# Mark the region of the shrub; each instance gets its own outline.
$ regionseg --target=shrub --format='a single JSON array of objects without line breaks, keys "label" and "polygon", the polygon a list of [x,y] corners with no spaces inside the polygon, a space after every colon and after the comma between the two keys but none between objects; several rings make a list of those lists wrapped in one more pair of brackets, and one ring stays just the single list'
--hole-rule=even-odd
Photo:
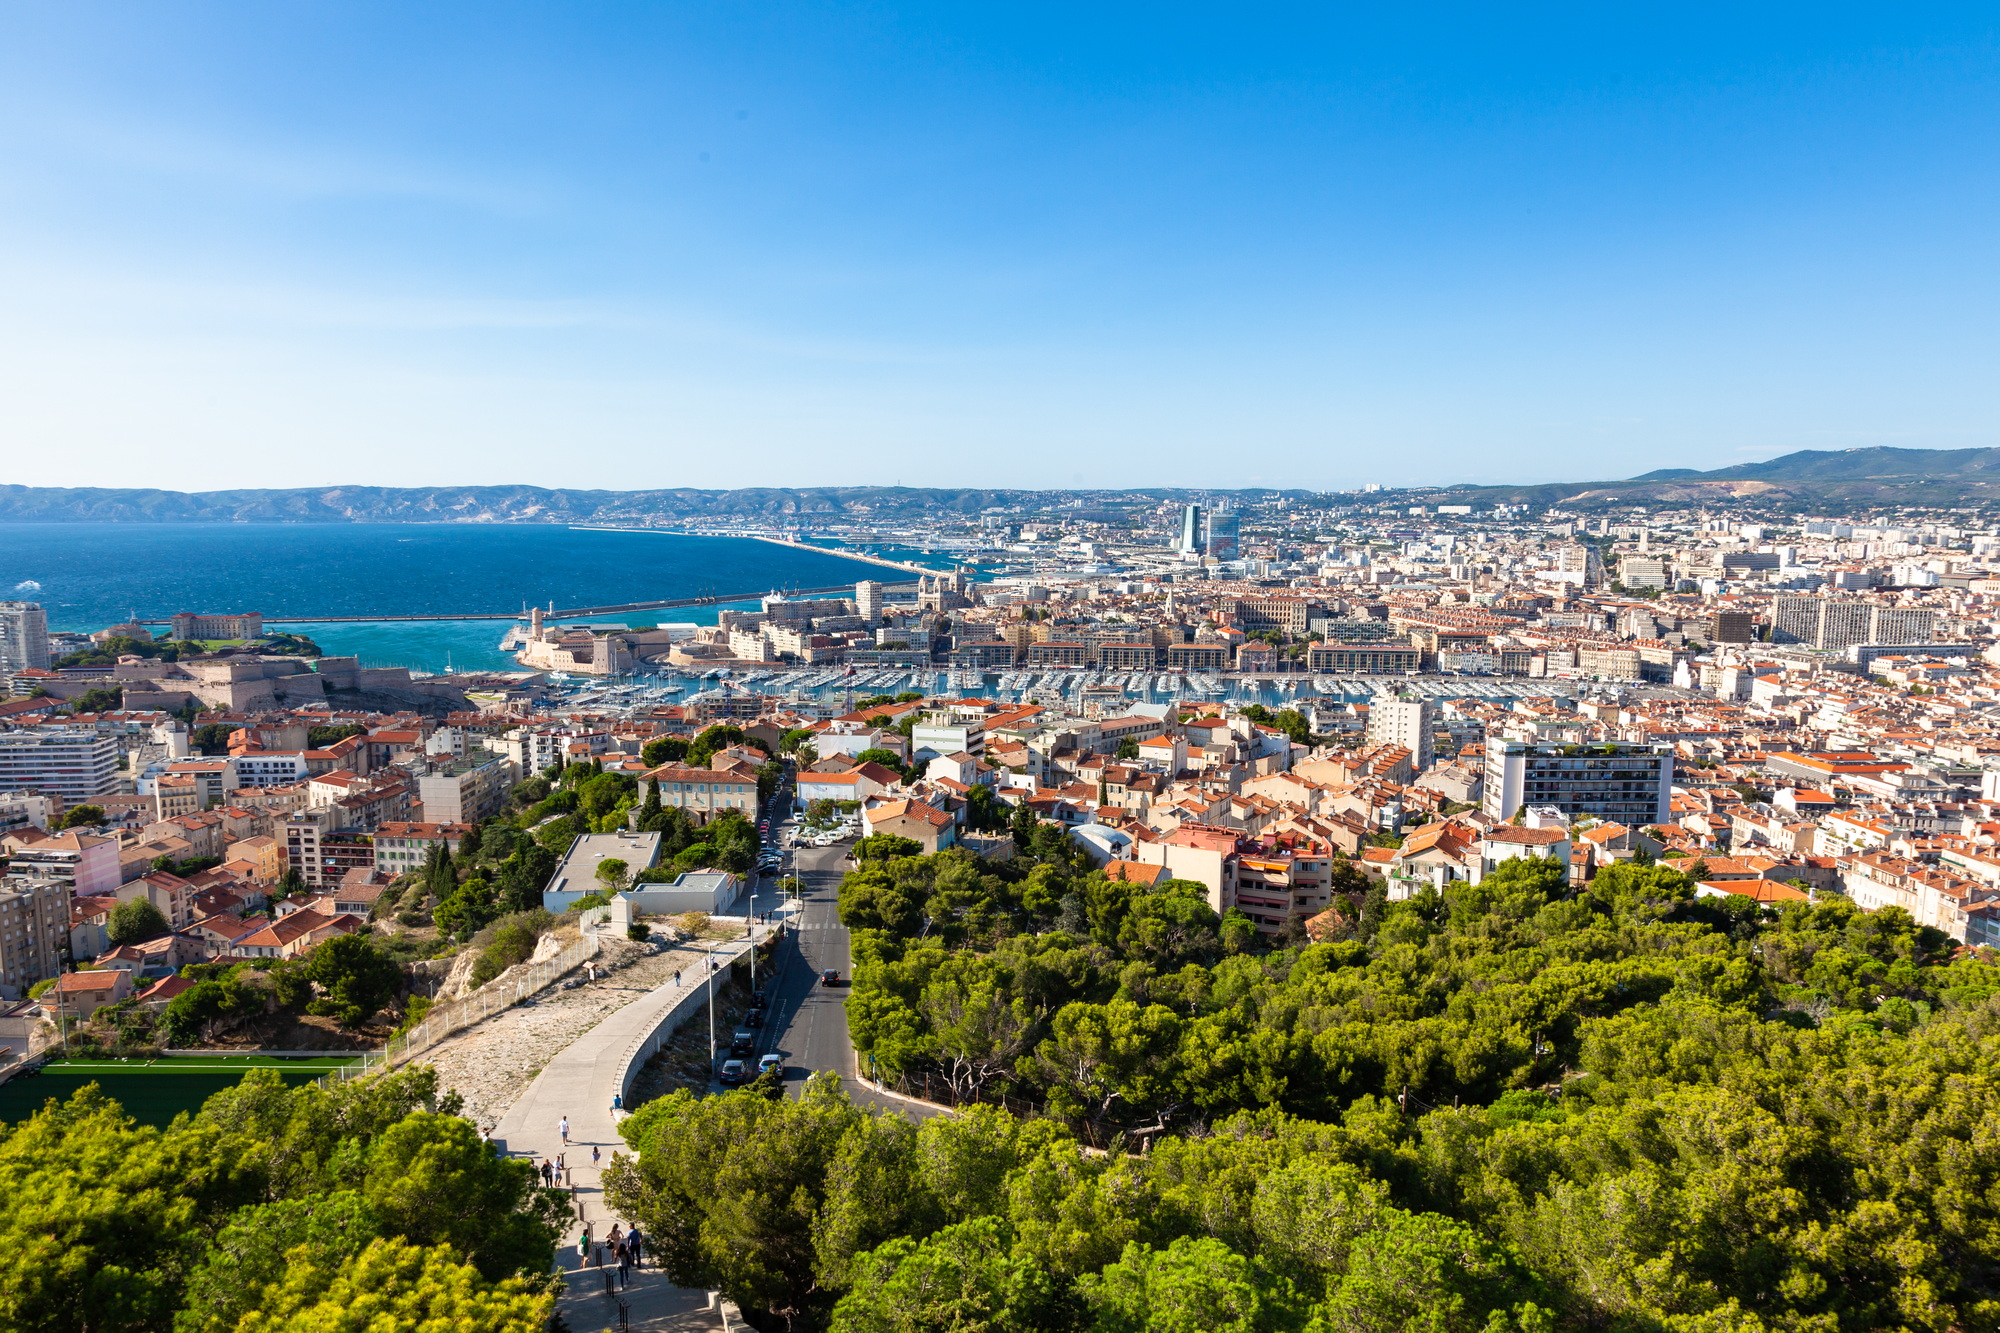
[{"label": "shrub", "polygon": [[554,921],[547,911],[536,910],[508,916],[481,930],[474,938],[473,945],[481,950],[474,964],[470,980],[474,989],[483,986],[509,968],[531,958],[541,936]]}]

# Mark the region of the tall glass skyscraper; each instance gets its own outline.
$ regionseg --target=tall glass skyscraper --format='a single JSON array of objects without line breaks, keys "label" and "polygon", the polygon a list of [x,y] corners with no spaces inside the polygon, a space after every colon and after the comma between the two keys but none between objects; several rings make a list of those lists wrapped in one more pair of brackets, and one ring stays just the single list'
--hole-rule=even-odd
[{"label": "tall glass skyscraper", "polygon": [[1206,518],[1205,554],[1221,561],[1233,561],[1241,558],[1239,527],[1240,515],[1232,508],[1220,507],[1209,511]]},{"label": "tall glass skyscraper", "polygon": [[1190,504],[1185,507],[1182,516],[1180,536],[1176,548],[1181,554],[1201,554],[1205,551],[1206,534],[1204,522],[1204,511],[1201,506]]}]

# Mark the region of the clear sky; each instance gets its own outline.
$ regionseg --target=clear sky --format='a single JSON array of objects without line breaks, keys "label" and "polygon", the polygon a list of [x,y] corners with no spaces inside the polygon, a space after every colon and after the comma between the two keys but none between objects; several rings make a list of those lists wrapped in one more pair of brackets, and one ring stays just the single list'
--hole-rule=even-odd
[{"label": "clear sky", "polygon": [[2000,46],[1992,7],[1801,4],[1523,6],[706,3],[38,3],[0,2],[0,482],[57,485],[251,486],[508,482],[608,487],[852,484],[1088,486],[1574,480],[1735,463],[1800,448],[2000,445],[1996,283]]}]

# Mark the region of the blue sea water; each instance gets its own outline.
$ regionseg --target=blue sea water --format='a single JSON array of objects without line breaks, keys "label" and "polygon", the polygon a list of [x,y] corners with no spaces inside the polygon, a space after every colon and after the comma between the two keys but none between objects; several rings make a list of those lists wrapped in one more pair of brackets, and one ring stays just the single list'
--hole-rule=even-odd
[{"label": "blue sea water", "polygon": [[[400,665],[422,670],[511,668],[498,646],[506,621],[372,622],[287,626],[286,615],[396,615],[518,612],[525,604],[596,605],[841,584],[864,578],[899,579],[897,572],[839,556],[744,539],[574,529],[555,525],[400,524],[236,524],[0,523],[0,597],[40,601],[53,630],[90,631],[131,618],[160,619],[182,611],[264,613],[268,627],[306,632],[329,653],[358,655],[369,665]],[[712,624],[718,606],[607,618],[638,623],[660,619]]]}]

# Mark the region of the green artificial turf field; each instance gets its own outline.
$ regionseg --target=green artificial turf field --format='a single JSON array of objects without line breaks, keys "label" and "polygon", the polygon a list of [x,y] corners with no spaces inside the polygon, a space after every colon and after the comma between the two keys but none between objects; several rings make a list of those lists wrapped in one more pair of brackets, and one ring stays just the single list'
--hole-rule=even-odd
[{"label": "green artificial turf field", "polygon": [[275,1068],[288,1085],[311,1083],[333,1069],[353,1062],[344,1056],[292,1058],[203,1054],[161,1057],[152,1060],[92,1058],[51,1061],[33,1075],[17,1075],[0,1085],[0,1121],[12,1122],[34,1114],[50,1099],[66,1100],[79,1087],[95,1081],[141,1123],[164,1126],[179,1112],[196,1110],[210,1094],[237,1083],[252,1068]]}]

